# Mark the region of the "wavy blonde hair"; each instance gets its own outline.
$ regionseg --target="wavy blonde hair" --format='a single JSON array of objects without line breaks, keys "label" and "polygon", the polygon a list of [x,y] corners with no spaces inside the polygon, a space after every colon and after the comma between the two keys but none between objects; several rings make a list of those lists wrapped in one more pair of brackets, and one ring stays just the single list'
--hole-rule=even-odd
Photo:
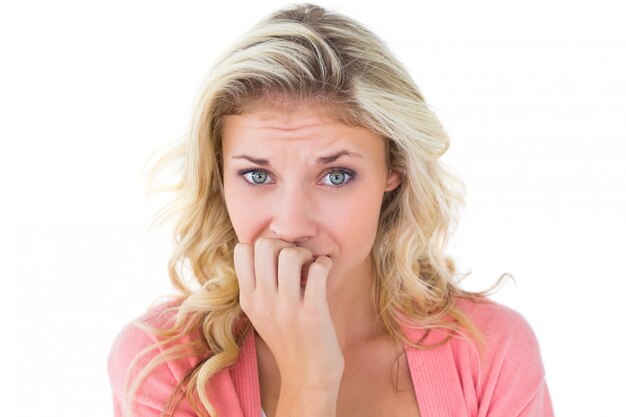
[{"label": "wavy blonde hair", "polygon": [[[185,396],[200,416],[214,411],[206,395],[206,387],[213,375],[237,361],[241,343],[251,325],[240,309],[238,283],[233,263],[233,250],[237,240],[226,209],[222,181],[221,129],[224,116],[242,113],[249,104],[286,105],[308,100],[315,100],[339,105],[347,123],[368,128],[384,137],[387,166],[397,170],[403,175],[402,185],[384,196],[376,237],[372,250],[377,278],[372,296],[379,318],[393,340],[422,348],[432,347],[407,340],[400,328],[403,323],[427,329],[442,328],[479,334],[453,301],[458,296],[479,299],[479,295],[461,291],[454,281],[455,269],[453,261],[444,255],[449,233],[456,225],[459,208],[463,201],[464,185],[443,169],[438,159],[449,147],[449,138],[435,114],[430,110],[410,75],[391,53],[381,39],[354,20],[310,4],[301,4],[277,11],[260,22],[220,59],[210,73],[198,98],[188,135],[167,152],[151,167],[148,183],[153,190],[173,192],[175,198],[154,217],[157,223],[175,217],[175,246],[168,267],[169,277],[182,296],[169,308],[175,311],[175,321],[168,327],[155,328],[138,323],[160,338],[163,351],[143,369],[132,385],[127,382],[129,405],[142,380],[158,366],[171,359],[192,355],[203,358],[173,392],[162,415],[171,415]],[[154,179],[169,166],[175,166],[182,173],[175,184],[154,187]],[[191,271],[191,281],[187,282],[183,275],[185,268]]]}]

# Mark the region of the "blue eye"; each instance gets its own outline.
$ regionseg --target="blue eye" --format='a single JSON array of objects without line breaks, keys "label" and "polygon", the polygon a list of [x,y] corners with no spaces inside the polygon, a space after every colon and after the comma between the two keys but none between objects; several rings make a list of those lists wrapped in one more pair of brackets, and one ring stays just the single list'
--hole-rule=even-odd
[{"label": "blue eye", "polygon": [[[264,184],[266,180],[269,176],[267,171],[258,169],[248,170],[241,173],[241,174],[247,182],[251,184],[258,185]],[[251,180],[247,179],[250,178]]]},{"label": "blue eye", "polygon": [[[333,188],[339,188],[351,182],[357,174],[349,170],[345,169],[334,168],[327,172],[324,177],[329,179],[329,181],[323,181],[324,185],[329,185]],[[239,175],[243,177],[247,184],[254,186],[269,184],[268,179],[271,179],[269,172],[263,169],[254,168],[256,169],[248,169],[240,171]]]},{"label": "blue eye", "polygon": [[328,177],[331,184],[337,187],[343,186],[350,182],[354,176],[353,172],[342,169],[333,169],[326,174],[325,178]]}]

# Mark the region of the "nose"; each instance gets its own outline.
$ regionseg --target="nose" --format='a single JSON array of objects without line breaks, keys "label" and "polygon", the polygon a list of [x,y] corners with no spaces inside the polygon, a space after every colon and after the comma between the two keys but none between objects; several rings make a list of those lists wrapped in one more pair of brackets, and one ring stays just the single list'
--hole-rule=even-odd
[{"label": "nose", "polygon": [[279,198],[275,199],[275,205],[272,211],[272,216],[269,228],[274,237],[290,242],[295,243],[308,240],[317,234],[317,225],[314,214],[315,207],[311,200],[304,190],[295,190],[291,187],[283,190]]}]

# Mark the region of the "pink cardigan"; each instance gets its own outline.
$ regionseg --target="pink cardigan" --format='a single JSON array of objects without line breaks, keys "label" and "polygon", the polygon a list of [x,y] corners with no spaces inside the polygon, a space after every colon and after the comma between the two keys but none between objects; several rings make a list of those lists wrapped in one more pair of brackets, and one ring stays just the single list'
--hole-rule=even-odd
[{"label": "pink cardigan", "polygon": [[[484,336],[487,347],[480,362],[477,346],[463,338],[454,338],[438,348],[427,350],[418,350],[405,346],[406,353],[416,397],[422,417],[552,417],[553,413],[537,341],[532,329],[520,314],[492,301],[476,304],[460,299],[457,304],[467,313]],[[219,417],[261,417],[261,408],[254,332],[250,332],[243,344],[237,364],[218,373],[209,384],[208,395]],[[177,384],[191,368],[200,361],[197,357],[168,362],[154,371],[142,386],[136,402],[138,417],[159,417],[165,401]],[[109,356],[108,369],[113,391],[115,417],[123,417],[122,407],[124,375],[135,355],[155,342],[154,338],[130,323],[119,334]],[[196,415],[187,402],[183,401],[177,410],[176,417],[191,417]],[[403,331],[412,340],[419,340],[423,334],[422,330],[404,327]],[[156,318],[157,307],[141,317],[152,325],[160,324]],[[426,340],[427,344],[441,339],[443,332],[431,332]]]}]

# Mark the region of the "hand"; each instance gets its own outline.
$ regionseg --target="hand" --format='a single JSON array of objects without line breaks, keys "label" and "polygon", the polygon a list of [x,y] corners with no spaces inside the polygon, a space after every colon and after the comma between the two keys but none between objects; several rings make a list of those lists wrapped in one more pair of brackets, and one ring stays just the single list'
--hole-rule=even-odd
[{"label": "hand", "polygon": [[[344,367],[344,359],[330,314],[326,296],[327,279],[333,261],[325,255],[314,259],[311,251],[282,240],[261,238],[253,245],[239,242],[234,249],[234,261],[240,289],[240,305],[251,321],[256,330],[271,350],[277,363],[281,377],[281,391],[287,386],[296,389],[338,389]],[[305,288],[301,289],[301,276],[305,275],[303,268],[310,264]]]}]

